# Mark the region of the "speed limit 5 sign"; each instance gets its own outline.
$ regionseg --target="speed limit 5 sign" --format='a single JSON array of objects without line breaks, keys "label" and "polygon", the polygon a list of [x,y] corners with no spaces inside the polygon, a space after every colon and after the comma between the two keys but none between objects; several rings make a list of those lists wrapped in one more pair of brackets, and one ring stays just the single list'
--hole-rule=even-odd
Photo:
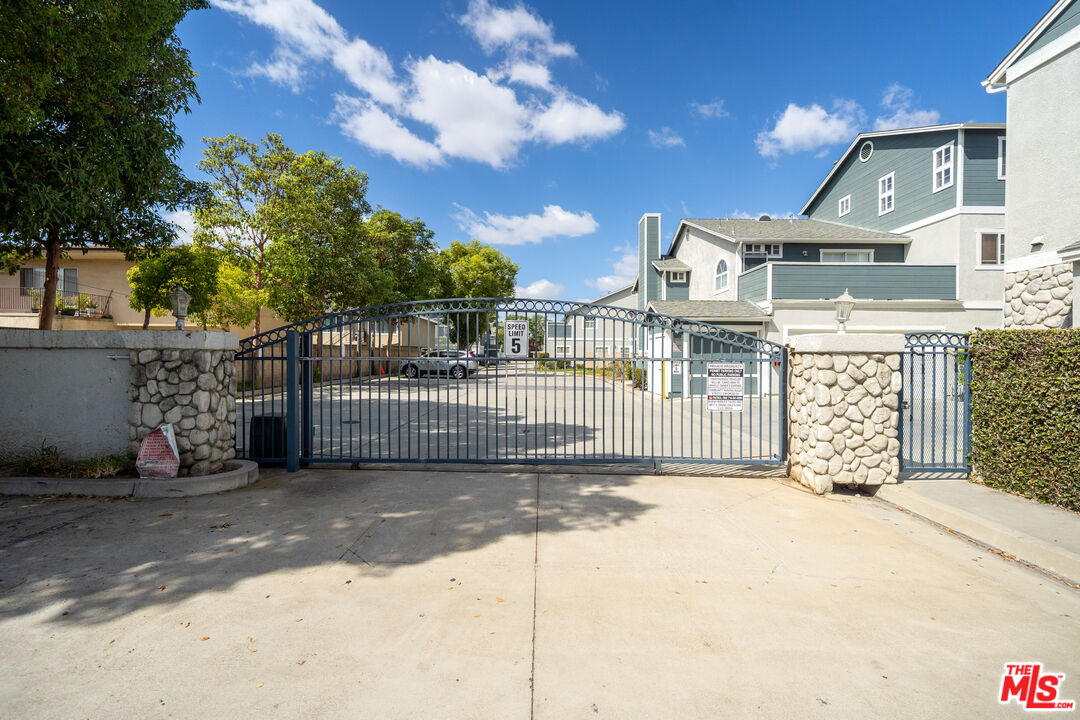
[{"label": "speed limit 5 sign", "polygon": [[521,320],[506,320],[504,323],[504,355],[511,357],[528,357],[528,322]]}]

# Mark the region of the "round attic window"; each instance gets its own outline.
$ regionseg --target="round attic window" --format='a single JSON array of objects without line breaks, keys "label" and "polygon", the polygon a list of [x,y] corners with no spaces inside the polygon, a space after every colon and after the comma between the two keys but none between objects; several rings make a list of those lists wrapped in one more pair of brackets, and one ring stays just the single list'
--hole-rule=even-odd
[{"label": "round attic window", "polygon": [[874,148],[872,141],[867,141],[862,144],[859,153],[860,161],[865,162],[871,158]]}]

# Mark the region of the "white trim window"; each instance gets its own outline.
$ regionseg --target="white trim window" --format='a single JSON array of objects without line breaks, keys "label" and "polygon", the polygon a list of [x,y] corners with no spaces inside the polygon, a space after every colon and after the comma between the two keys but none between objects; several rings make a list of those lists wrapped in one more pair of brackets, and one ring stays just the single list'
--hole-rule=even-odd
[{"label": "white trim window", "polygon": [[849,194],[839,199],[838,204],[838,216],[842,217],[850,213],[851,209],[851,195]]},{"label": "white trim window", "polygon": [[583,329],[587,331],[591,331],[595,330],[596,324],[596,317],[588,317],[583,319]]},{"label": "white trim window", "polygon": [[976,261],[977,267],[995,269],[1000,268],[1004,261],[1005,245],[1005,233],[1000,231],[978,231],[977,236]]},{"label": "white trim window", "polygon": [[1006,180],[1006,136],[998,136],[998,171],[997,178],[1000,180]]},{"label": "white trim window", "polygon": [[895,171],[887,175],[880,178],[878,182],[879,198],[879,216],[886,214],[894,210],[895,183],[894,181]]},{"label": "white trim window", "polygon": [[671,271],[669,274],[669,282],[675,284],[682,284],[686,282],[687,273],[684,271]]},{"label": "white trim window", "polygon": [[743,248],[743,257],[757,257],[778,258],[782,257],[782,244],[778,243],[746,243]]},{"label": "white trim window", "polygon": [[953,143],[949,143],[938,148],[933,151],[933,192],[938,192],[952,186],[954,182],[954,171],[955,149]]},{"label": "white trim window", "polygon": [[729,277],[728,264],[726,259],[720,259],[716,268],[714,284],[714,291],[718,292],[727,291],[729,284]]},{"label": "white trim window", "polygon": [[833,249],[821,249],[821,262],[826,263],[869,263],[873,262],[874,256],[874,249],[845,250]]}]

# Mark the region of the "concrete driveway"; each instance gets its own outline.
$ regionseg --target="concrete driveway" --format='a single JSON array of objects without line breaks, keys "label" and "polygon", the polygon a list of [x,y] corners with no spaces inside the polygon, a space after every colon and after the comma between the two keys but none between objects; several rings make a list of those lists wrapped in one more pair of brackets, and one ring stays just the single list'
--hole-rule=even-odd
[{"label": "concrete driveway", "polygon": [[868,498],[815,497],[766,478],[310,470],[291,476],[271,470],[252,488],[200,498],[128,501],[5,498],[0,503],[0,716],[14,718],[610,718],[1009,717],[1023,712],[996,702],[1004,663],[1041,660],[1047,672],[1064,672],[1063,698],[1080,700],[1080,592]]}]

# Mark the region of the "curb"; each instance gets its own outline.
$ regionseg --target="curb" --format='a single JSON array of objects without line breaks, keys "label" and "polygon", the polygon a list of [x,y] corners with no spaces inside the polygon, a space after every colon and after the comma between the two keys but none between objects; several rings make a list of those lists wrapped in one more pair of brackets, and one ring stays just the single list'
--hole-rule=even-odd
[{"label": "curb", "polygon": [[903,492],[902,485],[882,485],[875,497],[879,500],[924,518],[949,530],[969,538],[977,543],[1002,552],[1024,563],[1049,572],[1076,586],[1080,581],[1080,555],[1042,540],[1021,533],[1007,526],[944,503]]},{"label": "curb", "polygon": [[225,462],[226,471],[212,475],[161,479],[90,479],[23,477],[0,478],[0,495],[74,495],[96,497],[125,497],[146,498],[185,497],[209,494],[245,487],[257,481],[260,472],[256,462],[239,459]]}]

